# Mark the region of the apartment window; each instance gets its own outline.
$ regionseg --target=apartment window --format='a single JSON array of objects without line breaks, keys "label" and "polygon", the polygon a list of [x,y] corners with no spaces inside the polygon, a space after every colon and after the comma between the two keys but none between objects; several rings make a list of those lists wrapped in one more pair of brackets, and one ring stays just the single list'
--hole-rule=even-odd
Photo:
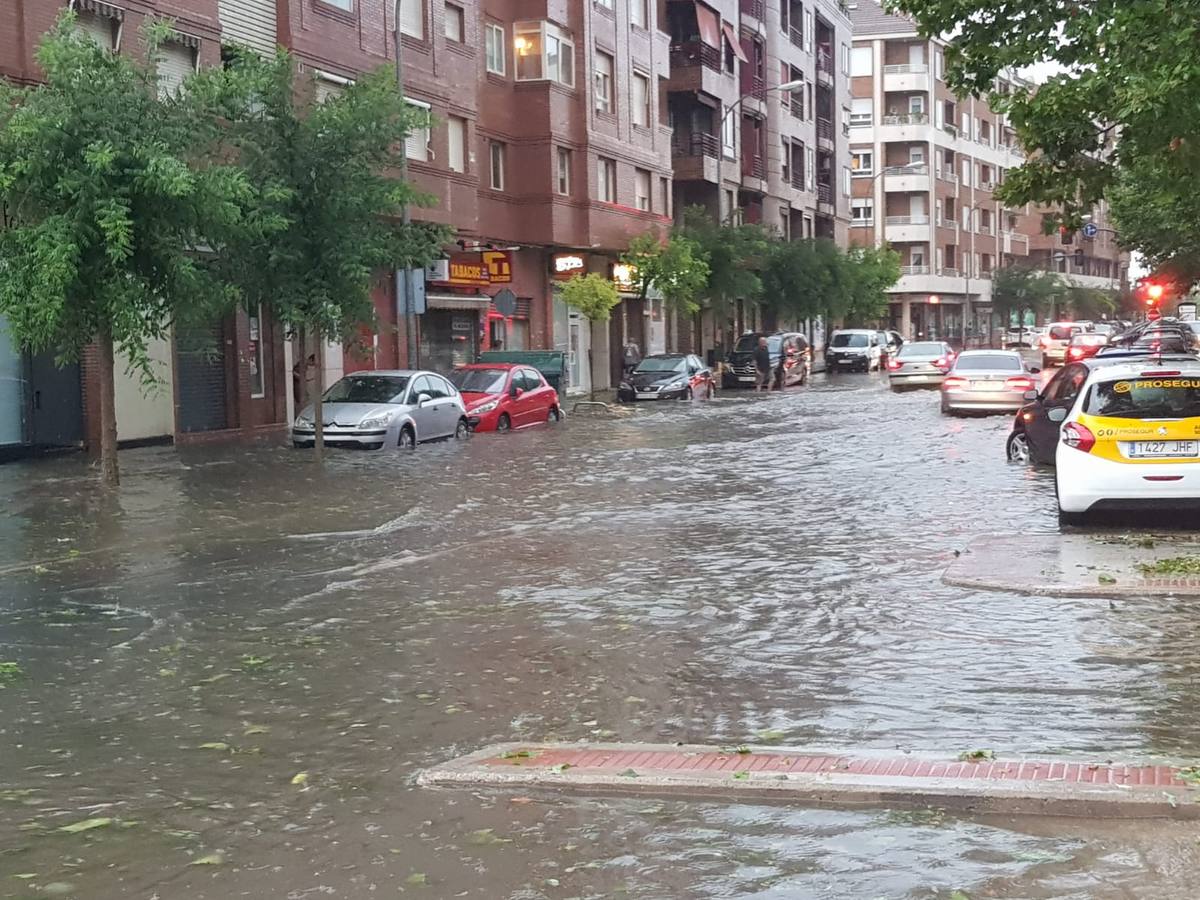
[{"label": "apartment window", "polygon": [[813,53],[814,17],[812,10],[805,10],[804,15],[804,49],[809,53]]},{"label": "apartment window", "polygon": [[790,176],[791,140],[784,138],[781,142],[781,177],[784,182],[790,182]]},{"label": "apartment window", "polygon": [[869,150],[853,151],[851,157],[851,167],[855,176],[868,176],[873,174],[873,151]]},{"label": "apartment window", "polygon": [[489,22],[485,28],[486,60],[486,71],[502,76],[506,74],[506,38],[503,26]]},{"label": "apartment window", "polygon": [[971,161],[965,157],[961,162],[962,177],[961,181],[964,186],[970,186],[971,182]]},{"label": "apartment window", "polygon": [[633,124],[648,127],[651,119],[650,81],[648,77],[634,72],[632,83],[632,118]]},{"label": "apartment window", "polygon": [[425,34],[424,25],[424,0],[401,0],[400,7],[400,30],[402,34],[406,34],[418,38],[424,38]]},{"label": "apartment window", "polygon": [[556,192],[561,195],[566,195],[570,194],[571,176],[571,163],[572,153],[570,149],[559,147],[556,152]]},{"label": "apartment window", "polygon": [[934,70],[936,79],[940,81],[944,79],[944,55],[941,48],[936,48],[934,54]]},{"label": "apartment window", "polygon": [[782,239],[786,241],[791,239],[790,218],[790,207],[781,205],[779,214],[780,218],[780,231]]},{"label": "apartment window", "polygon": [[600,157],[598,163],[598,199],[603,202],[616,203],[616,160]]},{"label": "apartment window", "polygon": [[850,46],[843,42],[840,47],[840,55],[841,71],[843,75],[849,75],[851,70],[850,55]]},{"label": "apartment window", "polygon": [[630,0],[630,19],[631,25],[642,28],[646,28],[648,20],[648,0]]},{"label": "apartment window", "polygon": [[850,74],[855,77],[866,76],[873,76],[873,49],[870,45],[865,47],[856,47],[851,51]]},{"label": "apartment window", "polygon": [[964,231],[968,231],[972,230],[971,225],[971,209],[968,205],[961,207],[961,216],[960,223]]},{"label": "apartment window", "polygon": [[406,158],[411,161],[429,161],[430,125],[430,104],[409,98],[405,98],[407,105],[420,114],[417,122],[406,137],[405,150]]},{"label": "apartment window", "polygon": [[574,45],[568,33],[549,22],[527,22],[514,24],[514,48],[516,59],[516,75],[518,80],[549,80],[556,81],[568,87],[574,87]]},{"label": "apartment window", "polygon": [[806,153],[805,158],[807,181],[807,189],[810,191],[815,190],[815,152],[813,147],[806,147]]},{"label": "apartment window", "polygon": [[909,97],[908,108],[910,115],[919,115],[925,113],[925,99],[923,95],[913,95]]},{"label": "apartment window", "polygon": [[350,12],[353,8],[353,0],[322,0],[327,4]]},{"label": "apartment window", "polygon": [[614,61],[610,54],[597,50],[594,55],[594,104],[597,112],[609,114],[613,112],[613,83]]},{"label": "apartment window", "polygon": [[851,104],[850,123],[852,127],[870,127],[873,123],[873,100],[870,98],[856,98],[851,100]]},{"label": "apartment window", "polygon": [[493,190],[504,190],[505,186],[506,152],[506,144],[496,141],[491,141],[489,145],[490,175],[490,185]]},{"label": "apartment window", "polygon": [[465,119],[455,116],[450,116],[447,120],[448,154],[448,166],[451,171],[462,173],[466,171],[467,123]]},{"label": "apartment window", "polygon": [[182,90],[185,81],[196,72],[198,55],[196,46],[174,41],[166,41],[160,47],[157,71],[159,92],[159,96],[174,96]]},{"label": "apartment window", "polygon": [[965,111],[961,113],[961,135],[965,138],[970,138],[971,134],[971,117],[969,113]]},{"label": "apartment window", "polygon": [[853,227],[864,227],[873,224],[874,219],[873,210],[873,199],[869,198],[857,198],[851,200],[851,223]]},{"label": "apartment window", "polygon": [[106,50],[117,50],[120,31],[120,20],[103,14],[76,9],[76,29],[79,34],[92,40]]},{"label": "apartment window", "polygon": [[909,147],[909,165],[923,165],[926,161],[926,153],[924,145],[915,145]]},{"label": "apartment window", "polygon": [[260,398],[265,397],[263,336],[262,331],[262,309],[260,305],[248,317],[248,339],[250,343],[250,351],[248,355],[249,374],[249,388],[251,398]]},{"label": "apartment window", "polygon": [[843,173],[842,186],[843,196],[849,197],[851,193],[851,185],[852,173],[850,167],[843,167]]},{"label": "apartment window", "polygon": [[465,41],[465,18],[463,8],[448,3],[445,5],[444,24],[445,37],[449,40],[460,43]]},{"label": "apartment window", "polygon": [[652,181],[650,172],[642,169],[635,169],[635,205],[640,210],[647,211],[651,211],[651,187]]},{"label": "apartment window", "polygon": [[921,247],[912,247],[910,250],[910,265],[914,267],[924,267],[926,264],[925,249]]},{"label": "apartment window", "polygon": [[722,138],[723,152],[726,157],[731,158],[735,157],[736,153],[736,137],[737,117],[731,114],[726,114],[722,122]]},{"label": "apartment window", "polygon": [[664,177],[660,177],[659,182],[660,188],[661,210],[664,214],[669,214],[671,208],[670,179]]}]

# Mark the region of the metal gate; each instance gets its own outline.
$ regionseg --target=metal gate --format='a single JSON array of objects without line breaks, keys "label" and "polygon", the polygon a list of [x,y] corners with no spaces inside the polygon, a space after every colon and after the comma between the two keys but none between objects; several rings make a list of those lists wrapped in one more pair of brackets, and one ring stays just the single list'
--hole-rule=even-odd
[{"label": "metal gate", "polygon": [[224,351],[223,327],[218,324],[209,329],[197,330],[177,336],[177,379],[179,406],[177,426],[181,433],[220,430],[228,427],[226,399],[226,381]]}]

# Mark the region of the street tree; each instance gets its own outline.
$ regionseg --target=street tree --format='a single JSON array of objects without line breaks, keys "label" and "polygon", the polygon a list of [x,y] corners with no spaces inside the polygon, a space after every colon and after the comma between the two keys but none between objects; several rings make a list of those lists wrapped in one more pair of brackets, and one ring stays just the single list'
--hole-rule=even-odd
[{"label": "street tree", "polygon": [[710,270],[705,252],[697,242],[682,234],[672,234],[664,240],[656,232],[648,232],[634,237],[621,257],[621,262],[634,267],[635,289],[640,299],[645,300],[651,287],[659,292],[667,305],[683,315],[691,315],[699,310],[699,299],[708,284]]},{"label": "street tree", "polygon": [[106,484],[118,484],[115,360],[119,351],[149,390],[157,389],[147,344],[191,323],[209,320],[235,298],[211,264],[239,235],[252,190],[243,172],[220,155],[221,130],[217,119],[185,91],[161,98],[156,66],[159,47],[172,31],[165,22],[150,22],[142,32],[143,52],[136,58],[114,54],[77,31],[74,13],[64,12],[36,50],[45,83],[21,87],[0,81],[0,197],[9,224],[0,233],[0,310],[19,345],[34,351],[52,350],[60,362],[76,361],[91,344],[98,350],[101,473]]},{"label": "street tree", "polygon": [[844,315],[848,321],[864,324],[877,321],[888,313],[890,299],[888,292],[899,280],[901,274],[899,253],[887,246],[871,246],[867,247],[853,247],[840,256],[843,275],[845,304]]},{"label": "street tree", "polygon": [[827,249],[814,240],[776,241],[767,256],[761,273],[762,287],[762,303],[778,315],[806,320],[829,315],[835,295],[839,295],[841,288],[837,266],[841,264],[837,255],[828,253]]},{"label": "street tree", "polygon": [[724,312],[734,299],[758,300],[762,293],[761,268],[769,254],[773,242],[769,233],[758,224],[725,224],[714,221],[703,207],[695,206],[685,210],[680,233],[697,244],[709,267],[709,276],[705,295],[714,309]]},{"label": "street tree", "polygon": [[225,68],[203,71],[190,82],[192,91],[223,111],[229,124],[227,137],[255,190],[249,220],[259,231],[219,261],[225,277],[239,289],[242,302],[252,309],[261,304],[301,334],[301,384],[306,383],[310,341],[315,345],[314,413],[316,457],[320,460],[323,448],[323,348],[326,341],[348,341],[362,325],[376,326],[371,287],[381,269],[422,268],[438,256],[452,235],[447,228],[426,223],[403,224],[403,205],[431,202],[400,176],[408,133],[427,124],[427,115],[404,101],[385,69],[372,73],[321,101],[310,78],[298,78],[299,65],[285,50],[270,59],[239,51]]},{"label": "street tree", "polygon": [[1037,313],[1052,313],[1057,300],[1063,294],[1064,286],[1057,274],[1041,270],[1025,265],[1011,265],[993,272],[991,301],[993,310],[1006,329],[1015,315],[1022,329],[1028,310]]},{"label": "street tree", "polygon": [[1200,205],[1193,187],[1200,172],[1200,58],[1196,53],[1196,24],[1200,19],[1200,0],[1117,0],[1048,3],[1043,0],[894,0],[893,7],[916,18],[925,35],[955,34],[946,56],[948,81],[954,90],[978,95],[991,92],[996,76],[1007,68],[1048,62],[1059,71],[1036,89],[989,97],[994,107],[1008,115],[1030,156],[1023,166],[1009,171],[996,197],[1012,206],[1035,201],[1060,207],[1064,224],[1076,227],[1099,199],[1109,194],[1123,240],[1156,265],[1168,264],[1192,277],[1200,273]]},{"label": "street tree", "polygon": [[[597,273],[576,274],[561,286],[561,298],[567,306],[577,310],[591,324],[609,321],[612,309],[620,303],[620,295],[612,281]],[[592,352],[589,344],[588,358],[589,372],[592,367]],[[590,394],[594,399],[594,388]]]}]

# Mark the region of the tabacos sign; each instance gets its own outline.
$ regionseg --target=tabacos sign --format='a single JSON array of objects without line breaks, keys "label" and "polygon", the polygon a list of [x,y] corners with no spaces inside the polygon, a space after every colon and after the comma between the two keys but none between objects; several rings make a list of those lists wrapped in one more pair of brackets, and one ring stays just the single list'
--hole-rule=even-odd
[{"label": "tabacos sign", "polygon": [[455,253],[450,255],[444,271],[445,279],[439,278],[435,282],[456,286],[485,287],[495,284],[506,284],[512,282],[513,255],[507,251],[489,251],[481,253]]},{"label": "tabacos sign", "polygon": [[583,275],[587,269],[587,261],[585,255],[580,253],[555,253],[551,259],[551,274],[554,280],[566,281],[577,275]]}]

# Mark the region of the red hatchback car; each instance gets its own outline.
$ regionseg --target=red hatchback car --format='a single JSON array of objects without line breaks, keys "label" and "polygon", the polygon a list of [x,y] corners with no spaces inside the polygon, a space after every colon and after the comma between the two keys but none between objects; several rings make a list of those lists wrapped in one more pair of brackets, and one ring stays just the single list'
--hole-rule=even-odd
[{"label": "red hatchback car", "polygon": [[458,367],[450,374],[449,379],[460,392],[466,408],[468,423],[475,432],[496,431],[504,432],[545,422],[557,422],[562,416],[557,392],[535,368],[525,365],[510,363],[481,363]]}]

